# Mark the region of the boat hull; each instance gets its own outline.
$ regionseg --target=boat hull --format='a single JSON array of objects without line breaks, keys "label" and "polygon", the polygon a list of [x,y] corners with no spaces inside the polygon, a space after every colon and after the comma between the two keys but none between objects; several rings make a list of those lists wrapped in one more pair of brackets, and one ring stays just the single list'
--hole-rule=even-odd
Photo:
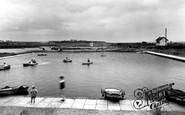
[{"label": "boat hull", "polygon": [[47,54],[38,54],[38,56],[47,56]]},{"label": "boat hull", "polygon": [[82,65],[90,65],[94,63],[92,62],[85,62],[87,63],[82,63]]},{"label": "boat hull", "polygon": [[25,67],[30,66],[34,66],[39,64],[37,63],[23,63],[24,68]]},{"label": "boat hull", "polygon": [[0,95],[12,95],[17,93],[18,89],[10,89],[8,90],[2,90],[0,91]]},{"label": "boat hull", "polygon": [[11,87],[7,86],[3,88],[0,89],[0,96],[14,95],[28,94],[27,93],[29,92],[27,91],[29,87],[24,85],[25,86],[16,87],[18,86],[14,87]]}]

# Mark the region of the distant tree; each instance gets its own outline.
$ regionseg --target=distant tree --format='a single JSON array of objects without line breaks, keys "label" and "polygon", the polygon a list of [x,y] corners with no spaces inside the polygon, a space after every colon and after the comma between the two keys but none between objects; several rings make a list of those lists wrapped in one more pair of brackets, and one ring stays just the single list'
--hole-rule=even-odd
[{"label": "distant tree", "polygon": [[142,41],[142,44],[147,44],[147,42],[146,41]]}]

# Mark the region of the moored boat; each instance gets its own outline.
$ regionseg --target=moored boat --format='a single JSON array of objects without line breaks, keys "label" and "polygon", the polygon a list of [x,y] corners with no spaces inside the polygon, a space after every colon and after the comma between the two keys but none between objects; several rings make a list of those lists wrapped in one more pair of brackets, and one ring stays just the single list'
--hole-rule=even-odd
[{"label": "moored boat", "polygon": [[17,86],[13,87],[6,86],[0,89],[0,95],[2,96],[6,95],[10,95],[23,94],[27,93],[29,91],[27,91],[29,87],[25,85],[21,86]]},{"label": "moored boat", "polygon": [[104,88],[106,89],[101,89],[101,93],[103,98],[107,98],[113,100],[118,100],[123,99],[125,95],[125,91],[120,90],[122,89],[112,88]]}]

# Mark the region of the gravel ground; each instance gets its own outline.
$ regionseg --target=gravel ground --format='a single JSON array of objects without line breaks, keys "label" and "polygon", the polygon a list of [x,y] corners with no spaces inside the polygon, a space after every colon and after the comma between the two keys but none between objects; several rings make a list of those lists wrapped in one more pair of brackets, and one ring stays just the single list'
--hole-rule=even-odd
[{"label": "gravel ground", "polygon": [[168,112],[152,111],[149,112],[145,111],[115,111],[111,111],[105,110],[107,111],[91,110],[74,109],[64,109],[48,108],[33,108],[17,107],[2,107],[4,106],[0,107],[0,115],[185,115],[185,113],[175,112]]}]

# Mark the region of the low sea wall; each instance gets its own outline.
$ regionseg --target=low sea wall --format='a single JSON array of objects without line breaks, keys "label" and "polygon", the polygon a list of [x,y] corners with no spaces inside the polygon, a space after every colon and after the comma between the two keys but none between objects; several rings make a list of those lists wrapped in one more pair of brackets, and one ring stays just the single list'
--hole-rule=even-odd
[{"label": "low sea wall", "polygon": [[142,51],[145,53],[154,55],[167,58],[179,61],[185,62],[185,57],[176,56],[167,54],[154,52],[150,51]]}]

